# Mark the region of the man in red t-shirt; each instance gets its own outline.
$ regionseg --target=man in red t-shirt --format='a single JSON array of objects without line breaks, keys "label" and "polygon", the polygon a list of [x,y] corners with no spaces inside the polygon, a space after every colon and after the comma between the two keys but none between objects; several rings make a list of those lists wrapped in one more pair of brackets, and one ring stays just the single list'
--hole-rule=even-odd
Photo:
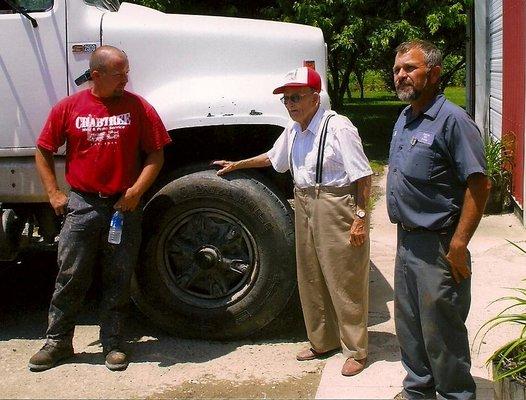
[{"label": "man in red t-shirt", "polygon": [[[100,264],[103,294],[101,307],[100,336],[107,368],[120,371],[128,366],[128,358],[123,348],[122,327],[129,298],[130,277],[137,260],[141,237],[141,197],[155,180],[164,162],[163,147],[171,141],[160,118],[152,106],[139,96],[123,90],[128,81],[129,64],[124,52],[112,46],[101,46],[92,54],[90,61],[90,72],[93,83],[92,87],[64,99],[54,106],[37,142],[36,165],[51,204],[57,215],[66,215],[59,238],[58,255],[59,271],[50,307],[46,344],[29,360],[29,369],[39,371],[51,368],[61,361],[74,355],[72,341],[76,317],[86,293],[91,284],[95,266]],[[55,172],[53,154],[66,143],[66,180],[72,188],[68,196],[59,188]],[[108,235],[112,215],[119,210],[123,216],[121,243],[108,243]]]}]

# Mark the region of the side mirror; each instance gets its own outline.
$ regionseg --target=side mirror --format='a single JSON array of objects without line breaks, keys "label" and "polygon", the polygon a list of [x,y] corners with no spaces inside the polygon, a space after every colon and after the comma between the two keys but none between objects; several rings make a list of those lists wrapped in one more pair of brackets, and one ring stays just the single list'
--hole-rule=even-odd
[{"label": "side mirror", "polygon": [[91,80],[90,70],[89,69],[84,72],[84,73],[74,80],[74,81],[77,87],[88,81]]}]

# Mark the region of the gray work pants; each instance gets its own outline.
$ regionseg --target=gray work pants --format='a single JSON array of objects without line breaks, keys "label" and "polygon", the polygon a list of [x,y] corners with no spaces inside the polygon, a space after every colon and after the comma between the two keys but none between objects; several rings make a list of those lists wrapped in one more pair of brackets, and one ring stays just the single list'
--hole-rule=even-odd
[{"label": "gray work pants", "polygon": [[69,199],[66,218],[59,237],[58,258],[59,272],[57,278],[48,316],[47,342],[56,345],[69,345],[72,340],[77,316],[87,291],[91,285],[95,267],[100,265],[102,282],[102,295],[100,325],[100,338],[105,351],[119,346],[122,338],[122,327],[129,299],[130,279],[137,261],[141,237],[141,207],[132,212],[125,212],[121,243],[117,245],[109,244],[107,240],[111,217],[114,211],[113,206],[118,198],[100,198],[96,195],[86,195],[71,191]]},{"label": "gray work pants", "polygon": [[403,382],[405,396],[410,399],[471,399],[475,398],[475,384],[470,372],[470,351],[465,323],[470,308],[470,278],[457,285],[452,277],[448,263],[445,259],[453,231],[441,233],[426,231],[406,232],[399,225],[397,250],[395,266],[395,282],[394,295],[396,332],[401,350],[402,364],[408,373]]}]

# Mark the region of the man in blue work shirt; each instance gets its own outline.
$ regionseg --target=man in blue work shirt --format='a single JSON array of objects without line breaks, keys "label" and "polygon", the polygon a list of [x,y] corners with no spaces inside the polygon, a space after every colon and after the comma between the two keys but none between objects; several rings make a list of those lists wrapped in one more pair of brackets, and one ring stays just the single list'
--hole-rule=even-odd
[{"label": "man in blue work shirt", "polygon": [[482,216],[490,185],[485,173],[483,142],[478,128],[464,110],[449,102],[439,91],[442,57],[437,47],[427,41],[416,40],[398,45],[393,69],[395,86],[399,98],[410,103],[401,113],[394,127],[390,149],[387,194],[388,213],[392,222],[398,225],[394,291],[396,331],[401,350],[402,363],[407,372],[402,390],[394,399],[475,399],[475,384],[470,372],[471,362],[467,332],[465,324],[470,304],[470,256],[467,246]]}]

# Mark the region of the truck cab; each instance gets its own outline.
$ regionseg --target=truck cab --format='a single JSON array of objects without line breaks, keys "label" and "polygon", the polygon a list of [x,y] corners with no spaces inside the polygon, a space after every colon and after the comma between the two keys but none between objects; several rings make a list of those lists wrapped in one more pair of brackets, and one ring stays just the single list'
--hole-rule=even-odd
[{"label": "truck cab", "polygon": [[[268,150],[289,121],[285,108],[272,91],[286,72],[303,65],[314,66],[322,77],[322,88],[326,88],[326,49],[321,31],[310,26],[237,18],[168,14],[133,4],[110,0],[4,0],[0,4],[0,87],[2,111],[0,115],[0,198],[2,217],[0,232],[0,259],[11,260],[35,240],[53,245],[60,226],[49,204],[34,165],[35,143],[51,107],[62,98],[89,87],[89,80],[78,86],[74,81],[85,73],[91,53],[99,46],[109,43],[125,51],[131,64],[127,90],[140,94],[156,108],[174,142],[165,151],[165,165],[156,183],[145,199],[142,249],[133,284],[133,301],[155,323],[178,335],[220,339],[246,336],[262,328],[279,315],[295,291],[294,233],[290,178],[270,170],[237,172],[219,178],[209,163],[215,159],[238,159],[256,155]],[[68,190],[63,175],[65,149],[60,149],[56,157],[57,173],[62,188]],[[321,97],[328,108],[328,98],[324,89]]]}]

